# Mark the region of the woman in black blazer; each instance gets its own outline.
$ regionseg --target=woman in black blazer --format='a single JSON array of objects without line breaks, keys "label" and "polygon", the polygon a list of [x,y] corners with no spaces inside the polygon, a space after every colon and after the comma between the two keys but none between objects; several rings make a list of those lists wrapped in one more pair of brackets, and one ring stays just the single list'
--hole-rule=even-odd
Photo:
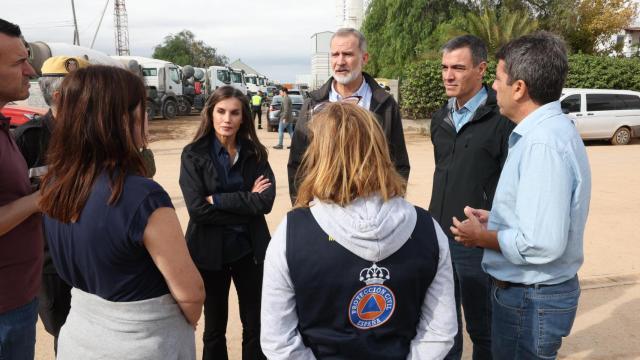
[{"label": "woman in black blazer", "polygon": [[232,278],[238,295],[240,315],[243,326],[242,360],[264,359],[259,343],[260,329],[260,299],[264,258],[270,235],[264,215],[271,211],[275,197],[275,179],[267,159],[267,150],[258,139],[251,116],[248,98],[239,91],[229,86],[218,88],[210,97],[202,113],[202,121],[193,141],[184,148],[181,158],[180,184],[190,217],[186,234],[189,251],[204,280],[206,293],[204,309],[205,321],[203,359],[227,359],[226,332],[228,313],[228,294]]}]

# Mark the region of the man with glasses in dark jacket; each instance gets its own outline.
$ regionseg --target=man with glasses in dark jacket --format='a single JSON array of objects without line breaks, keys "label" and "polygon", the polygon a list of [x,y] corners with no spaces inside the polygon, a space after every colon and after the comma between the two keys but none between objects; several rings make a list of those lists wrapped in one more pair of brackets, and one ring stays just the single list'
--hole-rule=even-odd
[{"label": "man with glasses in dark jacket", "polygon": [[288,164],[289,189],[292,203],[296,202],[297,186],[300,182],[297,173],[304,153],[308,146],[307,123],[310,119],[314,109],[318,110],[317,106],[324,102],[349,101],[357,100],[358,105],[371,111],[380,122],[387,140],[392,159],[398,172],[407,180],[409,176],[410,168],[398,104],[391,95],[381,88],[373,78],[362,71],[367,62],[369,57],[366,40],[360,31],[350,28],[342,28],[332,35],[330,46],[330,63],[333,76],[319,89],[310,93],[302,108],[300,116],[294,132]]},{"label": "man with glasses in dark jacket", "polygon": [[448,236],[454,269],[455,295],[458,319],[458,333],[447,359],[460,359],[462,355],[462,334],[461,307],[464,308],[466,328],[473,343],[473,359],[491,359],[491,280],[481,267],[483,248],[466,248],[454,240],[450,230],[453,217],[464,218],[463,208],[467,205],[484,209],[490,208],[499,177],[508,152],[508,137],[515,125],[500,114],[496,101],[496,93],[482,82],[487,66],[487,49],[481,39],[471,35],[464,35],[451,40],[442,48],[442,74],[445,90],[450,99],[442,108],[433,115],[430,127],[436,166],[429,210]]}]

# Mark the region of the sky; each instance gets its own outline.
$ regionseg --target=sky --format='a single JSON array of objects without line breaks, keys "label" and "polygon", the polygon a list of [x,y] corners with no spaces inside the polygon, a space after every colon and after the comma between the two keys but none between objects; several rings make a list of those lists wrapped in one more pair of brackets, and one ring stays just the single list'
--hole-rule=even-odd
[{"label": "sky", "polygon": [[[162,43],[165,36],[187,29],[193,32],[198,40],[202,40],[233,61],[239,58],[244,62],[271,79],[283,82],[294,82],[297,74],[310,74],[311,37],[314,33],[336,29],[336,4],[334,0],[191,0],[187,1],[151,0],[126,0],[129,29],[129,42],[131,55],[151,57],[154,46]],[[73,44],[73,14],[70,0],[3,0],[1,18],[19,25],[27,41],[62,42]],[[107,0],[75,0],[75,6],[81,45],[89,48]],[[93,48],[111,55],[115,54],[114,25],[114,0],[110,0]]]}]

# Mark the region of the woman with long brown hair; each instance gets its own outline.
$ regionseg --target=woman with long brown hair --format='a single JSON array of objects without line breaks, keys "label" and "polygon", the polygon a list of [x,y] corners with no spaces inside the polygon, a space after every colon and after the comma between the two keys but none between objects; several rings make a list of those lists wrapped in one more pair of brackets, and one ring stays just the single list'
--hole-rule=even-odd
[{"label": "woman with long brown hair", "polygon": [[204,298],[203,283],[190,257],[170,197],[158,183],[144,177],[146,170],[138,149],[145,145],[145,89],[141,79],[126,70],[104,66],[93,66],[77,70],[66,77],[61,88],[56,124],[50,144],[48,174],[43,178],[41,207],[45,215],[44,226],[53,262],[60,276],[73,287],[70,314],[60,332],[57,359],[102,358],[127,359],[155,358],[172,359],[195,359],[194,329],[200,316]]},{"label": "woman with long brown hair", "polygon": [[381,126],[371,113],[354,104],[336,102],[328,104],[314,114],[309,126],[310,144],[303,158],[301,169],[301,182],[294,210],[289,212],[274,234],[266,255],[262,301],[262,327],[261,344],[268,359],[443,359],[451,346],[457,327],[455,314],[452,270],[447,239],[440,227],[426,211],[405,201],[406,181],[395,171]]},{"label": "woman with long brown hair", "polygon": [[207,295],[204,307],[205,321],[203,359],[227,359],[226,336],[229,290],[232,279],[238,295],[240,315],[243,327],[242,356],[244,360],[264,359],[259,343],[260,325],[260,298],[262,279],[262,264],[270,236],[265,217],[271,210],[275,197],[275,179],[267,159],[267,151],[258,139],[251,116],[248,98],[239,91],[226,85],[217,89],[206,102],[200,126],[193,141],[183,149],[181,161],[180,184],[190,217],[186,235],[189,250],[203,278]]}]

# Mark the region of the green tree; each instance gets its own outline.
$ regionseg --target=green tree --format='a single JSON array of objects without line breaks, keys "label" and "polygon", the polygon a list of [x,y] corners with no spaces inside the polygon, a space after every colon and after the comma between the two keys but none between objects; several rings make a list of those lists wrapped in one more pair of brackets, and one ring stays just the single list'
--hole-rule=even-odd
[{"label": "green tree", "polygon": [[468,12],[466,16],[466,19],[461,30],[477,36],[483,40],[487,46],[489,54],[493,54],[503,45],[511,40],[532,32],[538,27],[537,21],[531,18],[526,10],[510,10],[506,6],[500,7],[493,6],[487,1],[483,1],[482,7],[479,13]]},{"label": "green tree", "polygon": [[614,50],[615,43],[611,41],[611,37],[630,25],[637,11],[637,4],[630,0],[580,0],[576,10],[577,14],[577,22],[575,27],[565,35],[566,40],[573,51],[588,54],[607,54]]},{"label": "green tree", "polygon": [[218,53],[216,49],[208,45],[201,40],[196,40],[194,33],[188,30],[184,30],[174,35],[165,36],[163,44],[154,47],[153,58],[169,61],[182,66],[186,65],[190,65],[198,67],[205,67],[217,65],[224,65],[228,63],[228,57]]},{"label": "green tree", "polygon": [[415,61],[423,52],[421,44],[440,24],[451,20],[456,11],[467,7],[460,2],[448,0],[371,0],[361,29],[368,41],[370,57],[369,63],[365,70],[375,76],[390,77],[397,77],[401,75],[405,65]]}]

